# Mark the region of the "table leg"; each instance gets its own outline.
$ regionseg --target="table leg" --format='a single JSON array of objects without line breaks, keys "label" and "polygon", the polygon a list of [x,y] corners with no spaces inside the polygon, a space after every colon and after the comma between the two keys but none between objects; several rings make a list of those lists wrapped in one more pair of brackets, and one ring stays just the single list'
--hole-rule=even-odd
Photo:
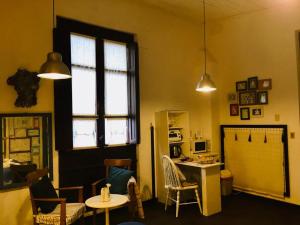
[{"label": "table leg", "polygon": [[109,225],[110,224],[109,219],[109,208],[106,208],[105,211],[105,225]]}]

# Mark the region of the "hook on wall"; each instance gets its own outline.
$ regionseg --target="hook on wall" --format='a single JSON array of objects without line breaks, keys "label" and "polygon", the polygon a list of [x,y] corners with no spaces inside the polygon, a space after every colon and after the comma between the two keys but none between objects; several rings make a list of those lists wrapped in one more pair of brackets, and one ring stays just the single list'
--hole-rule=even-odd
[{"label": "hook on wall", "polygon": [[252,142],[251,129],[250,131],[248,139],[248,142]]}]

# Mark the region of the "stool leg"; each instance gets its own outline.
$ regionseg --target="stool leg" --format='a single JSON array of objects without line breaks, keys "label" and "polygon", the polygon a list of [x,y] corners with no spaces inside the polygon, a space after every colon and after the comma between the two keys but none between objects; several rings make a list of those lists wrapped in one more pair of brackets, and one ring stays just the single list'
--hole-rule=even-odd
[{"label": "stool leg", "polygon": [[178,216],[179,212],[180,198],[180,192],[178,189],[177,193],[176,208],[176,219]]},{"label": "stool leg", "polygon": [[170,191],[169,190],[169,187],[167,190],[165,204],[165,212],[167,209],[169,197],[170,192],[169,194]]},{"label": "stool leg", "polygon": [[200,211],[201,215],[202,213],[202,209],[199,196],[197,188],[196,187],[195,192],[197,201]]}]

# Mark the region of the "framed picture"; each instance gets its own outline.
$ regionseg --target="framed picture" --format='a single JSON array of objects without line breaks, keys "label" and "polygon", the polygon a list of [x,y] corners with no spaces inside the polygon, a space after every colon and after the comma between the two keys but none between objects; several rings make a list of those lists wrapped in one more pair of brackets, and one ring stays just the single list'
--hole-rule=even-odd
[{"label": "framed picture", "polygon": [[10,153],[15,152],[23,152],[30,151],[30,139],[28,138],[18,138],[16,139],[10,139],[9,141]]},{"label": "framed picture", "polygon": [[14,153],[9,155],[10,158],[15,160],[19,162],[29,162],[31,161],[31,157],[30,153]]},{"label": "framed picture", "polygon": [[236,90],[237,92],[242,91],[246,91],[247,89],[247,81],[240,81],[236,82]]},{"label": "framed picture", "polygon": [[258,77],[251,77],[249,78],[248,79],[248,84],[247,82],[248,86],[248,90],[257,90],[258,88]]},{"label": "framed picture", "polygon": [[243,120],[250,120],[250,111],[249,107],[243,107],[245,108],[240,108],[240,119]]},{"label": "framed picture", "polygon": [[27,131],[27,135],[30,136],[39,136],[40,132],[39,134],[39,129],[28,129]]},{"label": "framed picture", "polygon": [[35,128],[39,128],[39,118],[37,117],[36,116],[33,120],[33,127]]},{"label": "framed picture", "polygon": [[257,104],[268,104],[268,92],[266,91],[259,91],[261,92],[257,92]]},{"label": "framed picture", "polygon": [[272,89],[272,80],[270,79],[261,79],[263,80],[259,80],[258,83],[258,89],[261,90],[268,90]]},{"label": "framed picture", "polygon": [[237,98],[237,94],[235,93],[229,93],[228,96],[228,101],[231,102],[236,102]]},{"label": "framed picture", "polygon": [[38,146],[34,146],[32,147],[31,148],[31,153],[37,154],[35,153],[40,153],[40,147]]},{"label": "framed picture", "polygon": [[239,105],[253,105],[257,104],[257,98],[256,100],[257,96],[256,91],[248,91],[244,92],[240,92],[239,95]]},{"label": "framed picture", "polygon": [[263,117],[263,107],[259,106],[261,107],[255,107],[251,108],[251,117]]},{"label": "framed picture", "polygon": [[38,137],[32,137],[31,142],[31,146],[34,147],[39,147],[40,145],[40,138]]},{"label": "framed picture", "polygon": [[239,114],[239,105],[237,104],[230,104],[230,116],[238,116]]},{"label": "framed picture", "polygon": [[14,132],[15,133],[15,137],[26,137],[27,136],[26,131],[26,129],[20,128],[16,128]]}]

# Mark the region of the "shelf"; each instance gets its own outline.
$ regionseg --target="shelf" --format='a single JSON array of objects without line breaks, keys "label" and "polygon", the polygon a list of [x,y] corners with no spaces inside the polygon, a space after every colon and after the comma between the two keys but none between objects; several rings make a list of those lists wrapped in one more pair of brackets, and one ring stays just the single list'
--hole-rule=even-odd
[{"label": "shelf", "polygon": [[174,142],[170,141],[169,140],[169,145],[173,145],[186,143],[186,141],[172,141]]},{"label": "shelf", "polygon": [[169,127],[169,130],[180,130],[184,128],[181,127]]}]

